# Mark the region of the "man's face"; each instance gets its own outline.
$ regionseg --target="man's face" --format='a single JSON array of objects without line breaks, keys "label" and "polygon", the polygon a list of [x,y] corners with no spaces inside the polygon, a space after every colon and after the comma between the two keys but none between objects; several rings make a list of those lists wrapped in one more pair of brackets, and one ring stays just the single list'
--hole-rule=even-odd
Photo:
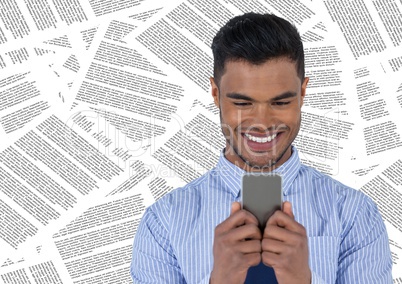
[{"label": "man's face", "polygon": [[308,78],[302,82],[296,71],[296,63],[284,58],[269,60],[261,65],[256,65],[243,61],[230,61],[225,63],[225,71],[218,86],[211,77],[212,93],[215,103],[220,109],[220,115],[222,131],[226,139],[226,148],[225,155],[228,160],[249,171],[270,171],[284,163],[291,155],[291,144],[299,131],[301,119],[301,108],[305,94]]}]

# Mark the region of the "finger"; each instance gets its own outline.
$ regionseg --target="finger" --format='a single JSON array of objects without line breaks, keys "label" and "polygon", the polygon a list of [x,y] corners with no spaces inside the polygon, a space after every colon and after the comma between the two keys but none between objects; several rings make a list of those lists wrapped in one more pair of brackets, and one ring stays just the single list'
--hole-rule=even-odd
[{"label": "finger", "polygon": [[294,219],[294,215],[292,210],[292,206],[290,202],[289,201],[285,201],[283,204],[283,212],[289,216],[293,219]]},{"label": "finger", "polygon": [[238,202],[233,202],[231,206],[231,211],[230,215],[232,215],[236,212],[240,210],[241,210],[241,204]]},{"label": "finger", "polygon": [[256,240],[261,241],[262,237],[261,231],[260,230],[256,225],[252,224],[246,224],[246,225],[238,227],[230,231],[226,236],[229,240],[231,240],[235,242],[249,240]]},{"label": "finger", "polygon": [[[233,202],[231,206],[231,214],[229,215],[232,215],[237,212],[241,210],[244,210],[244,209],[241,208],[241,203],[239,202]],[[256,220],[258,226],[258,221],[256,218]],[[250,211],[245,210],[246,211],[248,212]],[[254,216],[251,212],[249,213],[252,214]],[[252,223],[254,223],[253,221]]]},{"label": "finger", "polygon": [[290,238],[289,235],[290,234],[296,234],[284,228],[276,226],[277,225],[269,225],[265,227],[263,234],[263,239],[268,239],[277,240],[282,242],[286,241]]},{"label": "finger", "polygon": [[264,238],[261,243],[261,248],[262,252],[269,252],[277,254],[280,254],[288,250],[288,245],[281,241],[273,239],[268,239]]},{"label": "finger", "polygon": [[242,209],[235,212],[228,218],[223,222],[229,229],[233,228],[247,224],[252,224],[258,226],[258,221],[254,215],[248,211]]},{"label": "finger", "polygon": [[253,266],[257,266],[261,261],[261,252],[259,252],[255,253],[245,254],[244,257],[246,262],[249,267]]},{"label": "finger", "polygon": [[254,231],[258,229],[258,221],[254,215],[253,215],[249,212],[245,210],[241,210],[236,212],[221,223],[215,227],[215,233],[216,235],[220,235],[231,231],[237,228],[247,225],[254,227]]},{"label": "finger", "polygon": [[302,233],[305,231],[303,226],[297,222],[292,218],[288,215],[281,211],[276,211],[268,220],[266,226],[272,225],[281,227],[294,232]]},{"label": "finger", "polygon": [[244,254],[257,253],[261,253],[262,249],[261,248],[261,241],[259,240],[250,240],[246,241],[240,242],[236,245],[237,252],[238,251]]},{"label": "finger", "polygon": [[261,261],[267,266],[269,266],[275,268],[282,260],[282,256],[272,252],[264,251],[261,254]]},{"label": "finger", "polygon": [[270,225],[270,226],[265,228],[263,236],[263,239],[275,240],[288,244],[296,244],[298,241],[300,237],[301,233],[288,230],[287,229],[276,226]]}]

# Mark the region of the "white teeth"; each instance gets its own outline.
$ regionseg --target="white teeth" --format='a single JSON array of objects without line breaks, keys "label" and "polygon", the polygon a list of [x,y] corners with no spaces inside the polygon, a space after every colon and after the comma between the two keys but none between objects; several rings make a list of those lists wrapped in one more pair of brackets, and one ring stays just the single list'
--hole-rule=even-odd
[{"label": "white teeth", "polygon": [[278,134],[273,134],[272,136],[262,137],[256,137],[249,134],[245,134],[245,135],[248,139],[258,143],[264,143],[272,141],[277,135]]}]

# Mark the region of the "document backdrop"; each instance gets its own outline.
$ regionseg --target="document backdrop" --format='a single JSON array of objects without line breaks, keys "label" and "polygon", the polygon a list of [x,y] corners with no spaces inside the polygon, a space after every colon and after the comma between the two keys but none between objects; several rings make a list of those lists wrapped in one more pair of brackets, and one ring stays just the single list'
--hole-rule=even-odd
[{"label": "document backdrop", "polygon": [[302,115],[302,126],[295,142],[303,162],[368,195],[376,202],[387,227],[392,254],[394,284],[402,282],[402,0],[397,0],[158,0],[1,0],[0,8],[0,283],[132,283],[129,272],[133,239],[145,208],[172,190],[189,182],[214,167],[225,144],[219,125],[219,113],[212,100],[209,83],[213,67],[211,40],[218,30],[230,17],[251,11],[278,14],[296,25],[304,41],[306,60],[306,74],[310,79]]}]

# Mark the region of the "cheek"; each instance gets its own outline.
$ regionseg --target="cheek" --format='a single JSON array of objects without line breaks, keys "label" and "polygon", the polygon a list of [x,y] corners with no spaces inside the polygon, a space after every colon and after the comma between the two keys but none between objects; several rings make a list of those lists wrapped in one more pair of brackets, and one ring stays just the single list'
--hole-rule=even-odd
[{"label": "cheek", "polygon": [[300,121],[301,123],[300,116],[298,115],[293,115],[289,120],[287,124],[290,128],[292,132],[298,132],[300,127]]},{"label": "cheek", "polygon": [[283,122],[290,126],[295,125],[293,126],[297,126],[299,124],[301,117],[301,112],[299,108],[293,108],[283,113],[282,117]]},{"label": "cheek", "polygon": [[287,128],[290,134],[296,131],[299,127],[300,123],[300,119],[299,114],[297,114],[293,111],[281,111],[281,113],[277,115],[273,121],[272,122],[275,127],[283,128]]},{"label": "cheek", "polygon": [[222,106],[221,109],[221,114],[223,119],[226,123],[231,125],[234,126],[238,125],[241,120],[242,116],[241,112],[237,109],[231,106]]},{"label": "cheek", "polygon": [[221,127],[223,132],[225,136],[233,136],[234,134],[234,129],[235,129],[237,125],[236,116],[235,112],[231,108],[224,105],[221,105],[221,114],[220,112],[221,118]]}]

